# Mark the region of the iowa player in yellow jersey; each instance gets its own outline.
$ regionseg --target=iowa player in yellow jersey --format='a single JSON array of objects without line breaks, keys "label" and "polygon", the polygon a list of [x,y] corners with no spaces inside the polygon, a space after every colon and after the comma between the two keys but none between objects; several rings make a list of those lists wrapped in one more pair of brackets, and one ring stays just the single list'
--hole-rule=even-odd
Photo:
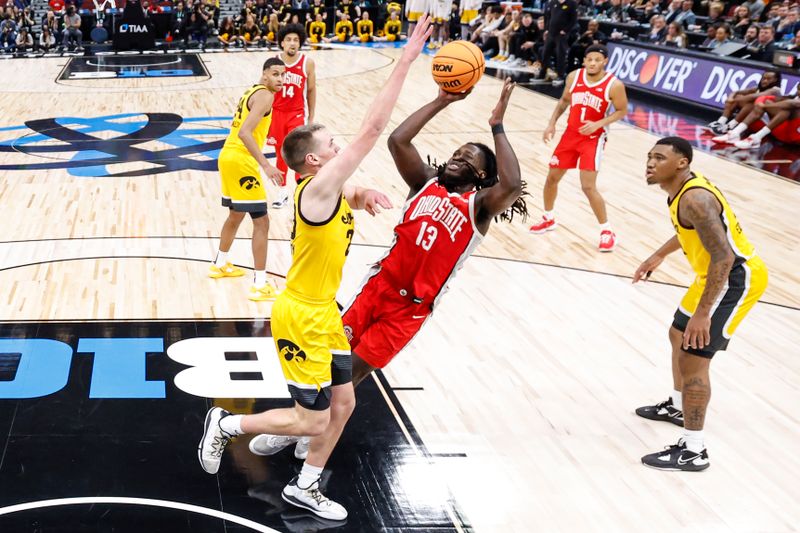
[{"label": "iowa player in yellow jersey", "polygon": [[374,146],[387,124],[412,62],[418,57],[431,32],[428,17],[423,16],[392,72],[367,110],[360,128],[347,148],[340,151],[329,131],[319,124],[300,126],[288,134],[282,148],[286,163],[301,179],[295,193],[291,267],[287,276],[286,288],[278,297],[272,309],[272,332],[281,366],[295,404],[293,408],[276,409],[253,415],[233,415],[217,406],[208,412],[198,452],[202,467],[209,473],[216,473],[225,447],[231,437],[246,433],[260,433],[250,444],[250,449],[259,454],[258,440],[277,436],[312,437],[305,463],[300,474],[283,489],[282,496],[290,504],[307,509],[324,518],[345,519],[348,513],[341,505],[328,499],[320,492],[319,477],[355,405],[352,381],[351,354],[335,298],[354,231],[352,209],[362,208],[372,213],[391,205],[381,193],[349,185],[347,181]]},{"label": "iowa player in yellow jersey", "polygon": [[723,195],[707,178],[691,170],[692,148],[686,140],[676,137],[668,137],[658,141],[648,154],[646,175],[648,184],[658,184],[668,195],[670,215],[676,234],[635,271],[633,282],[646,280],[668,255],[679,250],[683,251],[696,276],[679,306],[669,333],[672,349],[673,391],[667,401],[637,409],[636,414],[649,419],[667,421],[686,428],[677,444],[642,458],[644,465],[665,470],[699,471],[708,468],[709,460],[703,437],[703,430],[710,393],[709,365],[716,351],[725,350],[733,333],[764,292],[768,282],[767,269],[744,233],[731,207]]},{"label": "iowa player in yellow jersey", "polygon": [[272,300],[276,295],[274,287],[267,282],[266,265],[269,225],[266,192],[262,184],[259,168],[263,169],[268,178],[279,184],[282,178],[280,171],[268,162],[262,152],[270,126],[274,94],[282,89],[285,66],[279,58],[270,58],[264,63],[259,83],[248,89],[240,99],[233,120],[230,132],[221,151],[218,162],[221,180],[222,205],[229,208],[228,216],[222,228],[218,253],[213,263],[209,268],[209,276],[213,278],[238,277],[244,275],[244,271],[228,262],[228,253],[243,219],[248,212],[253,222],[252,248],[254,264],[254,283],[248,298],[255,301]]}]

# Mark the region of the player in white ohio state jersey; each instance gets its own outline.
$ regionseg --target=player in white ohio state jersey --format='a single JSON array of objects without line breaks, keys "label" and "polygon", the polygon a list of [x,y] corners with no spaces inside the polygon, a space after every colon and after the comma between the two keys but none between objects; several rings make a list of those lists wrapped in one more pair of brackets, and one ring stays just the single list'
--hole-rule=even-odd
[{"label": "player in white ohio state jersey", "polygon": [[278,209],[288,205],[288,192],[285,188],[288,167],[281,154],[281,150],[285,137],[298,126],[313,123],[316,99],[316,77],[314,60],[299,51],[307,38],[302,24],[288,24],[278,31],[278,43],[282,51],[279,57],[287,67],[282,90],[276,93],[273,108],[273,115],[267,142],[276,148],[276,167],[282,172],[284,188],[271,206]]},{"label": "player in white ohio state jersey", "polygon": [[[581,186],[600,225],[601,235],[598,250],[602,252],[611,252],[616,244],[616,237],[608,221],[604,199],[596,188],[596,182],[606,138],[606,126],[624,117],[627,112],[627,98],[624,84],[613,75],[605,70],[608,60],[608,51],[603,45],[592,45],[586,49],[583,68],[574,71],[569,74],[562,97],[553,113],[542,137],[546,143],[554,136],[556,122],[566,109],[570,109],[567,127],[552,156],[543,194],[544,202],[544,214],[540,222],[530,227],[530,233],[540,234],[556,229],[557,225],[554,214],[554,207],[560,181],[568,169],[579,168]],[[611,104],[614,108],[614,113],[608,114]]]}]

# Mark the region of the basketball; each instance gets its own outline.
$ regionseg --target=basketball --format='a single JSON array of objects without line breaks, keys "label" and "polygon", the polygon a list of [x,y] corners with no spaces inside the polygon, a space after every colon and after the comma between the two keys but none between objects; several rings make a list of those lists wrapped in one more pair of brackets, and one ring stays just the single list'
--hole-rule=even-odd
[{"label": "basketball", "polygon": [[432,73],[434,80],[444,91],[454,93],[465,92],[474,86],[485,72],[485,60],[482,52],[475,44],[462,40],[450,42],[442,47],[435,55],[432,65]]}]

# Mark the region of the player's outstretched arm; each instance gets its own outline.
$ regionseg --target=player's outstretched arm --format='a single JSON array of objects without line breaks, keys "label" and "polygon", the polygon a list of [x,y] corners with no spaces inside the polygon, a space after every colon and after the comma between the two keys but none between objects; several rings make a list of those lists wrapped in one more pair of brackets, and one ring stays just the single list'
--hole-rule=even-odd
[{"label": "player's outstretched arm", "polygon": [[486,231],[481,227],[485,223],[486,230],[492,218],[509,209],[519,197],[522,192],[521,170],[518,160],[503,130],[503,119],[510,97],[515,85],[509,77],[505,79],[500,98],[489,120],[494,139],[499,181],[496,185],[478,191],[476,199],[476,208],[478,220],[482,231]]},{"label": "player's outstretched arm", "polygon": [[419,55],[432,31],[430,19],[427,15],[423,15],[417,24],[413,33],[404,49],[403,54],[386,82],[367,110],[365,117],[359,130],[352,142],[335,157],[319,170],[315,178],[303,191],[304,199],[311,199],[314,204],[330,204],[329,214],[341,195],[344,184],[375,145],[388,122],[411,65]]},{"label": "player's outstretched arm", "polygon": [[398,170],[401,176],[411,189],[410,194],[414,194],[420,190],[428,180],[432,178],[436,170],[423,161],[412,141],[426,124],[437,114],[451,103],[465,98],[470,93],[448,93],[440,89],[437,98],[412,114],[393,131],[388,140],[388,147]]}]

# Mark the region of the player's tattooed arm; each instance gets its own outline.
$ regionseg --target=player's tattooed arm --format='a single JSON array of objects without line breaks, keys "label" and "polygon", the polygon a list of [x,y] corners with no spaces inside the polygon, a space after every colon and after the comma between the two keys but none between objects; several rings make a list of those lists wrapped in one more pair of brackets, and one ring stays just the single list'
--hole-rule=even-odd
[{"label": "player's tattooed arm", "polygon": [[695,228],[704,247],[710,255],[710,263],[708,268],[706,285],[697,309],[696,314],[708,315],[719,295],[724,288],[732,267],[735,257],[728,241],[725,229],[721,219],[721,205],[712,193],[703,189],[693,189],[686,192],[680,200],[678,215],[680,220]]}]

